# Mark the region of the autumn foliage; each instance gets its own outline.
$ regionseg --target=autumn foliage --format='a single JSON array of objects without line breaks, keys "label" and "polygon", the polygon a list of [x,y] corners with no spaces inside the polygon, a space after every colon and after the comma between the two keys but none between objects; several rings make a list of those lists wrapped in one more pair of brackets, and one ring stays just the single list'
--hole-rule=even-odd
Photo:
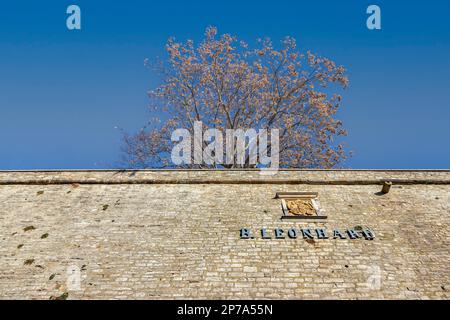
[{"label": "autumn foliage", "polygon": [[[251,49],[247,44],[228,34],[218,35],[215,27],[208,27],[206,31],[204,40],[196,46],[192,40],[181,44],[170,38],[166,46],[168,58],[161,66],[162,85],[149,92],[151,119],[146,127],[134,135],[124,134],[123,156],[127,167],[137,168],[160,167],[174,167],[169,156],[174,144],[171,140],[171,133],[178,128],[193,130],[194,121],[202,121],[204,129],[215,128],[224,131],[228,129],[279,129],[279,155],[280,167],[311,168],[331,168],[339,165],[346,155],[342,145],[336,142],[336,138],[346,134],[341,121],[334,118],[341,105],[341,97],[337,92],[348,85],[345,69],[327,58],[319,57],[309,52],[302,53],[297,50],[295,40],[289,37],[285,38],[277,50],[269,39],[258,40],[256,48]],[[193,165],[190,167],[210,167],[206,165]],[[234,167],[213,165],[213,167]]]}]

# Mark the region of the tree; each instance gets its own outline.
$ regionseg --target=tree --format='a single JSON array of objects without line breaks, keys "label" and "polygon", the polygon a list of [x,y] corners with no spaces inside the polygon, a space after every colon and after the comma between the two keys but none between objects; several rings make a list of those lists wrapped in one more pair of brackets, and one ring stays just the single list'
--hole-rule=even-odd
[{"label": "tree", "polygon": [[[326,58],[316,56],[309,51],[304,54],[297,51],[295,39],[287,37],[281,42],[281,48],[277,50],[269,39],[259,40],[255,49],[250,49],[247,44],[228,34],[218,36],[216,27],[207,27],[203,41],[196,47],[191,39],[183,44],[169,38],[166,47],[169,59],[160,65],[163,84],[149,92],[152,120],[135,135],[124,134],[123,156],[127,166],[135,168],[162,167],[175,167],[169,158],[174,144],[170,135],[176,128],[185,128],[193,133],[195,121],[202,121],[203,129],[216,128],[223,132],[227,129],[279,129],[279,155],[280,167],[313,168],[333,168],[347,156],[342,144],[336,143],[335,138],[346,134],[341,121],[334,118],[341,104],[341,96],[333,91],[347,87],[348,81],[343,67]],[[207,168],[212,167],[233,168],[237,165],[186,165],[186,167]],[[249,162],[238,167],[254,167]]]}]

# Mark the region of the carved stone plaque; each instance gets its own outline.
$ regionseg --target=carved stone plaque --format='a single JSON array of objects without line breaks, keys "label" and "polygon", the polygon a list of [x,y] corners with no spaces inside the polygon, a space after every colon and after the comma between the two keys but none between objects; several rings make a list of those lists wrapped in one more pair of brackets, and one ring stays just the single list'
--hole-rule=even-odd
[{"label": "carved stone plaque", "polygon": [[318,194],[314,192],[280,192],[276,194],[276,198],[282,199],[282,206],[283,214],[282,218],[313,219],[323,219],[327,217],[322,213],[324,212],[320,208],[318,200],[317,201]]}]

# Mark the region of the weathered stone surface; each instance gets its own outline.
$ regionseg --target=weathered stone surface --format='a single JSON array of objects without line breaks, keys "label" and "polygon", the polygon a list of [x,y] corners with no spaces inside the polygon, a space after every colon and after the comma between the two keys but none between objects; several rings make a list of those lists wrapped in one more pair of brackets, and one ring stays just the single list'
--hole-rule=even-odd
[{"label": "weathered stone surface", "polygon": [[[449,218],[450,208],[450,171],[282,171],[274,177],[262,176],[256,171],[189,171],[96,171],[0,172],[0,298],[80,299],[99,298],[149,299],[170,298],[327,298],[448,299],[450,264]],[[300,235],[297,239],[260,239],[239,239],[239,230],[244,227],[256,231],[262,227],[268,230],[297,228],[356,229],[370,228],[375,234],[375,240],[325,239],[304,240]],[[318,199],[328,218],[324,220],[281,220],[280,199],[274,199],[275,192],[318,192]],[[68,268],[78,268],[81,274],[80,291],[68,284]],[[380,194],[382,181],[394,181],[388,194]]]},{"label": "weathered stone surface", "polygon": [[294,199],[290,200],[286,200],[288,212],[294,215],[310,215],[308,216],[316,215],[316,212],[312,204],[311,200],[299,199]]}]

